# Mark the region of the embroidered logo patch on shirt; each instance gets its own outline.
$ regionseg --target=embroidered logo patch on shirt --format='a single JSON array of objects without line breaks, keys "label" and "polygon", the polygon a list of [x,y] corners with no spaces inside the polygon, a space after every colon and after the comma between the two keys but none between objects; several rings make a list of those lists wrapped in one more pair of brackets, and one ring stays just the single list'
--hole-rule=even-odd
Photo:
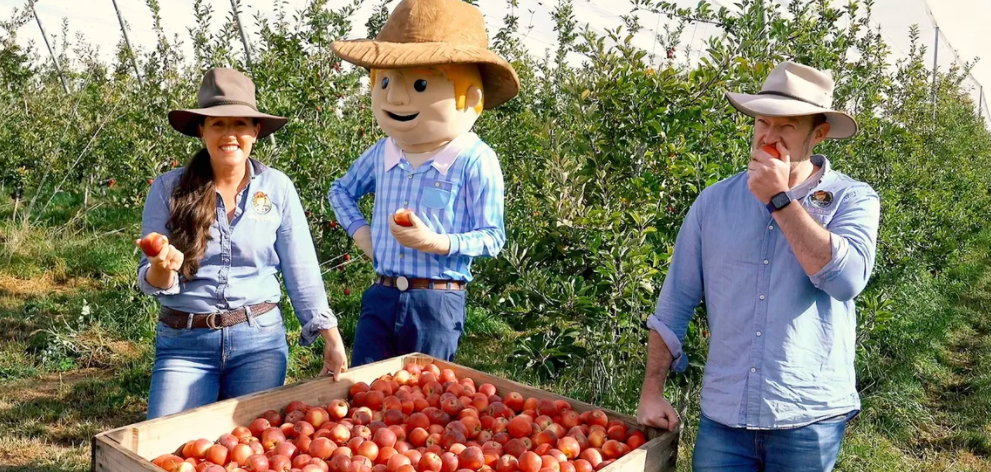
[{"label": "embroidered logo patch on shirt", "polygon": [[828,207],[833,201],[833,193],[823,190],[819,190],[809,195],[808,200],[811,204],[816,206],[822,208]]},{"label": "embroidered logo patch on shirt", "polygon": [[264,215],[270,212],[272,208],[272,203],[270,198],[263,192],[259,191],[254,194],[252,198],[252,205],[254,210],[256,214]]}]

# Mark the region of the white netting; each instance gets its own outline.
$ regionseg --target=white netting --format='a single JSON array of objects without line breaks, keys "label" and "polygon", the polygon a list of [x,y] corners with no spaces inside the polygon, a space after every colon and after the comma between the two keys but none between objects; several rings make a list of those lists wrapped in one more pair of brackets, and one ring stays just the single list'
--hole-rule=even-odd
[{"label": "white netting", "polygon": [[[950,24],[967,15],[991,15],[991,10],[981,6],[975,11],[962,12],[928,0],[875,0],[873,22],[880,27],[895,59],[906,56],[909,49],[909,27],[918,24],[921,44],[926,45],[930,65],[935,52],[938,68],[945,72],[953,63],[962,64],[973,59],[959,53],[953,41],[965,44],[967,51],[978,51],[973,32],[940,25],[939,18]],[[108,60],[121,40],[120,30],[111,1],[45,0],[37,4],[37,11],[50,36],[58,36],[63,18],[69,19],[69,41],[74,41],[77,30],[85,35],[86,40],[99,47],[102,56]],[[485,16],[490,38],[502,26],[506,16],[512,14],[518,17],[518,38],[533,55],[541,57],[557,48],[557,34],[554,30],[553,12],[560,2],[556,0],[518,0],[513,8],[511,0],[480,0],[479,4]],[[644,0],[575,0],[572,4],[579,30],[586,25],[600,35],[624,25],[624,16],[629,15],[635,4],[643,4]],[[130,27],[131,41],[140,51],[154,48],[156,37],[151,28],[152,18],[144,0],[116,0]],[[642,30],[632,39],[632,43],[650,53],[655,64],[667,60],[669,52],[658,45],[657,34],[665,35],[665,28],[673,23],[666,18],[643,9],[636,13]],[[240,0],[243,23],[250,36],[258,33],[256,14],[274,20],[280,4],[291,20],[295,12],[308,4],[310,0]],[[694,63],[703,55],[707,39],[721,30],[711,23],[690,24],[680,36],[681,46],[671,53],[676,61]],[[186,49],[191,49],[187,29],[194,25],[191,2],[160,1],[163,27],[169,36],[178,35]],[[367,18],[381,6],[382,0],[365,0],[352,17],[352,37],[364,37]],[[981,83],[972,75],[964,84],[978,110],[991,122],[986,98],[982,98]],[[203,0],[204,4],[213,8],[213,26],[218,29],[231,15],[231,0]],[[39,55],[46,55],[40,33],[35,25],[27,25],[18,32],[20,42],[33,42]],[[725,7],[732,10],[737,8],[736,0],[709,0],[714,8]],[[1,2],[0,16],[7,16],[17,2]],[[695,8],[697,0],[675,0],[680,7]],[[348,1],[329,1],[329,8],[338,9],[352,2]],[[567,58],[576,64],[583,58],[573,53]],[[393,9],[399,0],[388,1],[388,8]],[[787,0],[768,0],[784,5]],[[985,66],[985,74],[991,74],[991,67]],[[937,35],[940,43],[935,47]]]}]

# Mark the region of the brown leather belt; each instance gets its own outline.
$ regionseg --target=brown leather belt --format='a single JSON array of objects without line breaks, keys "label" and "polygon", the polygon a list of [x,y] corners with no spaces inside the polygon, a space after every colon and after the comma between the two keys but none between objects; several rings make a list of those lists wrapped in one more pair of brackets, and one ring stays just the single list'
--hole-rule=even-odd
[{"label": "brown leather belt", "polygon": [[234,326],[248,320],[247,314],[249,310],[252,318],[265,314],[278,306],[278,304],[267,302],[226,311],[207,314],[192,314],[192,325],[190,327],[189,313],[177,311],[163,306],[159,316],[159,321],[174,329],[201,328],[219,329]]},{"label": "brown leather belt", "polygon": [[395,277],[389,277],[379,276],[377,283],[387,287],[394,287],[402,291],[413,289],[448,290],[461,291],[466,290],[466,283],[459,281],[444,280],[420,278],[408,278],[403,276]]}]

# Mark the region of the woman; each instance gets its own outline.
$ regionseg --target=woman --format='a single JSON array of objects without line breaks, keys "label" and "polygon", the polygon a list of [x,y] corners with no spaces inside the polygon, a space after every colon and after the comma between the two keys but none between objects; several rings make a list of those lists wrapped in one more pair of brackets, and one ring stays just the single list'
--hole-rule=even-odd
[{"label": "woman", "polygon": [[331,373],[336,381],[348,365],[336,318],[330,310],[308,225],[295,187],[286,175],[249,157],[254,143],[285,125],[287,119],[257,112],[254,85],[246,76],[232,69],[213,69],[205,74],[198,97],[199,109],[170,111],[169,122],[178,132],[202,139],[203,146],[185,167],[159,176],[152,186],[144,208],[141,234],[161,233],[170,240],[155,257],[143,257],[137,273],[140,290],[159,299],[162,309],[157,328],[156,353],[148,406],[149,420],[209,403],[283,385],[287,371],[288,349],[282,314],[277,305],[282,293],[277,276],[280,272],[302,330],[300,345],[308,346],[320,335],[325,341],[324,365],[321,374]]}]

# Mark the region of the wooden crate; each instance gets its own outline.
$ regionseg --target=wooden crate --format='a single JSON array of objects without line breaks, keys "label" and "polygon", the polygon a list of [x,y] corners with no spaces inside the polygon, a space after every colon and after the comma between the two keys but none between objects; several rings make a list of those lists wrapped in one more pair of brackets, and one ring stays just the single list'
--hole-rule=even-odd
[{"label": "wooden crate", "polygon": [[[470,377],[478,384],[492,383],[501,397],[514,390],[527,397],[567,400],[575,411],[582,412],[601,408],[468,368],[420,354],[410,354],[351,369],[337,383],[328,377],[303,381],[277,388],[215,403],[164,417],[137,423],[98,434],[92,438],[91,471],[96,472],[162,471],[149,461],[164,453],[172,453],[181,444],[191,439],[202,438],[215,439],[239,425],[247,425],[265,411],[272,409],[280,410],[293,400],[300,400],[311,405],[325,405],[335,398],[347,399],[352,384],[362,381],[368,383],[385,374],[392,374],[400,370],[410,361],[423,365],[433,362],[442,368],[451,368],[459,378]],[[644,429],[648,442],[606,467],[602,472],[663,472],[675,470],[679,431],[669,432],[638,426],[636,418],[603,409],[611,420],[619,419],[632,426]]]}]

